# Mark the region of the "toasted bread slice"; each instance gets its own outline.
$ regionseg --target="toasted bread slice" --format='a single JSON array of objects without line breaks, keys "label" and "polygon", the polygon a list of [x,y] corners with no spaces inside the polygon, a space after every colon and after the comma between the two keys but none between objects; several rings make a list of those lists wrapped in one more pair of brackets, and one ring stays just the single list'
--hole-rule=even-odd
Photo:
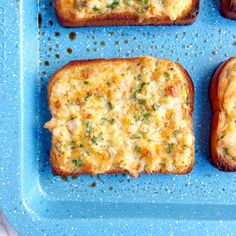
[{"label": "toasted bread slice", "polygon": [[97,1],[93,0],[89,1],[85,0],[55,0],[55,12],[59,22],[63,26],[68,27],[91,26],[129,25],[186,25],[194,22],[198,13],[199,7],[199,0],[165,0],[157,2],[153,0],[143,0],[139,1],[135,0],[111,0]]},{"label": "toasted bread slice", "polygon": [[194,138],[192,126],[192,117],[194,98],[194,88],[191,79],[186,71],[177,63],[167,60],[148,57],[141,57],[129,59],[102,59],[79,61],[72,61],[56,73],[51,79],[48,86],[48,93],[49,105],[52,115],[52,119],[44,125],[52,132],[51,166],[55,175],[76,176],[81,174],[126,173],[136,177],[141,173],[162,173],[187,174],[192,170],[194,162]]},{"label": "toasted bread slice", "polygon": [[236,0],[221,0],[221,13],[224,17],[229,18],[235,20],[236,20]]},{"label": "toasted bread slice", "polygon": [[212,109],[213,114],[212,118],[211,133],[211,148],[212,162],[214,166],[223,171],[236,171],[236,105],[236,57],[234,57],[221,64],[216,71],[213,76],[210,87],[210,98]]}]

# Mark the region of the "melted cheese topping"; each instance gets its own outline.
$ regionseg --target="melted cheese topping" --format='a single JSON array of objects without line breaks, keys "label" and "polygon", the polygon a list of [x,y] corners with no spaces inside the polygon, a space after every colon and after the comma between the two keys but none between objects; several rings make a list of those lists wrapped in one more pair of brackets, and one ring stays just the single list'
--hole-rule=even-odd
[{"label": "melted cheese topping", "polygon": [[112,13],[130,13],[139,16],[140,20],[149,18],[154,17],[168,17],[172,20],[176,20],[179,17],[186,16],[184,15],[188,14],[195,0],[102,0],[104,1],[96,0],[60,0],[61,5],[65,11],[70,11],[71,9],[75,9],[75,14],[80,18],[89,18],[94,16],[107,14]]},{"label": "melted cheese topping", "polygon": [[220,104],[221,112],[220,110],[218,129],[218,140],[217,151],[231,161],[236,161],[236,60],[234,60],[228,64],[226,68],[224,68],[220,77],[220,84],[218,93]]},{"label": "melted cheese topping", "polygon": [[193,162],[193,152],[194,140],[192,128],[191,106],[189,81],[176,63],[166,60],[143,57],[130,60],[110,60],[74,65],[64,71],[58,73],[50,94],[50,107],[53,118],[44,126],[53,132],[52,147],[58,158],[60,170],[67,170],[71,173],[88,172],[94,174],[108,172],[112,170],[128,171],[132,176],[137,176],[142,172],[153,172],[184,173]]}]

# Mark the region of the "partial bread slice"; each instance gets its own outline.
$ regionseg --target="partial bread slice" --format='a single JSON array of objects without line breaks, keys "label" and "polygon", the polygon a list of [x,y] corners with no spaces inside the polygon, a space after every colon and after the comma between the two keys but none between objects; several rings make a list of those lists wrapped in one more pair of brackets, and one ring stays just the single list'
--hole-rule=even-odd
[{"label": "partial bread slice", "polygon": [[92,26],[130,25],[183,25],[192,24],[195,20],[199,10],[199,0],[163,0],[162,3],[158,3],[153,0],[138,1],[134,0],[129,1],[111,0],[98,1],[76,0],[55,0],[55,12],[59,22],[62,26],[69,27]]},{"label": "partial bread slice", "polygon": [[236,105],[236,56],[228,60],[220,65],[214,74],[211,82],[210,89],[210,98],[212,109],[213,114],[212,118],[211,133],[211,150],[212,162],[215,167],[223,171],[236,171]]},{"label": "partial bread slice", "polygon": [[221,13],[224,17],[229,18],[235,20],[236,20],[236,0],[221,0]]},{"label": "partial bread slice", "polygon": [[127,173],[136,177],[141,173],[160,173],[187,174],[192,170],[194,162],[194,137],[192,125],[192,117],[194,98],[194,88],[191,79],[186,71],[177,63],[167,60],[148,57],[141,57],[128,59],[100,59],[80,61],[72,61],[57,72],[51,79],[48,86],[48,98],[52,119],[44,125],[52,132],[51,164],[54,175],[75,176],[82,174]]}]

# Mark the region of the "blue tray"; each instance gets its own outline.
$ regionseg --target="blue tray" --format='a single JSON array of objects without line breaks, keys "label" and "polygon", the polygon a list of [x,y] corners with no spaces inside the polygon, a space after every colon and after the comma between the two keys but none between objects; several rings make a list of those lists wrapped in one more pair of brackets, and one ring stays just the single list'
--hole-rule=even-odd
[{"label": "blue tray", "polygon": [[[210,165],[209,142],[210,109],[208,95],[208,88],[211,75],[220,62],[236,54],[236,22],[222,18],[219,13],[218,1],[214,0],[202,1],[199,16],[196,23],[191,26],[171,27],[112,27],[68,29],[60,27],[55,19],[52,1],[47,0],[35,1],[0,1],[0,101],[1,107],[0,123],[1,127],[0,132],[1,141],[0,148],[1,159],[0,172],[0,206],[14,227],[23,235],[107,235],[190,235],[236,235],[236,173],[222,173]],[[196,138],[195,167],[193,172],[186,176],[164,175],[143,175],[136,180],[126,175],[103,175],[95,177],[84,176],[66,181],[52,175],[49,164],[50,134],[43,127],[44,122],[51,118],[48,108],[46,86],[51,75],[70,60],[106,57],[133,57],[142,55],[167,58],[179,62],[188,70],[194,82],[196,91],[195,100],[194,125]]]}]

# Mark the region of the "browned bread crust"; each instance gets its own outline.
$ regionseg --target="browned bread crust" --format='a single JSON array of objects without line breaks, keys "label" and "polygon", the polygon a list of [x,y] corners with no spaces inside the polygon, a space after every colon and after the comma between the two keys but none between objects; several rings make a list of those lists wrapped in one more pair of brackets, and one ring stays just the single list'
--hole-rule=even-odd
[{"label": "browned bread crust", "polygon": [[219,97],[218,96],[218,90],[220,85],[221,79],[220,81],[220,76],[223,71],[232,60],[235,60],[235,58],[231,58],[221,64],[216,70],[212,78],[209,90],[210,101],[213,115],[212,113],[211,132],[210,142],[211,150],[212,164],[217,168],[222,171],[231,172],[235,172],[236,170],[236,165],[234,165],[223,156],[218,154],[217,150],[218,136],[217,132],[219,123],[219,115],[221,110]]},{"label": "browned bread crust", "polygon": [[54,7],[55,5],[55,13],[59,23],[65,27],[72,27],[95,26],[109,26],[132,25],[152,25],[156,26],[161,25],[187,25],[191,24],[195,21],[199,11],[200,0],[194,0],[192,6],[188,12],[184,16],[179,18],[175,20],[171,20],[169,17],[165,17],[161,16],[154,17],[140,21],[139,17],[137,15],[125,12],[123,13],[114,13],[99,15],[89,18],[84,18],[82,19],[78,17],[72,9],[66,16],[62,12],[63,7],[60,2],[60,0],[55,0]]},{"label": "browned bread crust", "polygon": [[[80,60],[76,60],[70,62],[55,73],[50,80],[48,84],[48,102],[50,110],[52,110],[53,105],[50,98],[53,85],[59,77],[58,75],[64,71],[72,69],[76,66],[82,65],[84,64],[88,65],[92,65],[96,64],[100,62],[113,61],[134,61],[139,58],[115,58],[111,59],[100,59]],[[85,174],[93,174],[93,167],[83,166],[75,172],[71,172],[70,170],[61,170],[57,164],[61,162],[56,158],[59,158],[55,152],[51,148],[50,159],[50,164],[54,175],[63,176],[77,176]],[[189,95],[190,109],[191,107],[190,114],[191,124],[192,122],[192,115],[194,108],[194,85],[191,78],[188,73],[180,64],[176,62],[178,68],[182,71],[186,78],[186,82],[188,83],[189,87]],[[155,171],[151,173],[146,172],[142,172],[142,174],[156,174],[160,173],[165,174],[172,174],[183,175],[187,174],[191,172],[194,166],[194,148],[192,148],[190,156],[191,160],[191,163],[188,168],[183,171],[178,171],[174,173],[166,171]],[[133,175],[127,171],[117,168],[115,168],[103,174],[129,174],[134,177],[138,176]]]},{"label": "browned bread crust", "polygon": [[229,18],[235,20],[236,20],[236,0],[221,0],[221,13],[224,17]]}]

